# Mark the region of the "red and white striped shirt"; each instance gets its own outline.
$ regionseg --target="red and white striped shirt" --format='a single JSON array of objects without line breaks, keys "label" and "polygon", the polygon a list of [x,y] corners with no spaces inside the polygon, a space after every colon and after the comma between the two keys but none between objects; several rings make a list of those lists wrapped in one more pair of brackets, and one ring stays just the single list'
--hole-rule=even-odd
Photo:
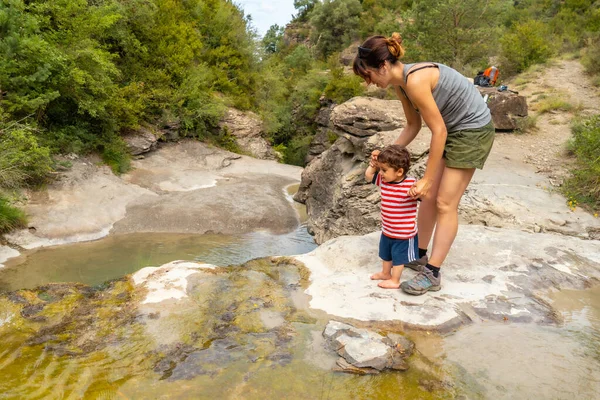
[{"label": "red and white striped shirt", "polygon": [[409,239],[413,237],[417,234],[416,216],[417,216],[417,200],[408,196],[408,191],[417,180],[411,177],[407,177],[403,180],[399,182],[383,182],[381,178],[381,174],[377,173],[374,177],[373,181],[381,190],[381,208],[382,230],[385,235],[391,238],[398,239]]}]

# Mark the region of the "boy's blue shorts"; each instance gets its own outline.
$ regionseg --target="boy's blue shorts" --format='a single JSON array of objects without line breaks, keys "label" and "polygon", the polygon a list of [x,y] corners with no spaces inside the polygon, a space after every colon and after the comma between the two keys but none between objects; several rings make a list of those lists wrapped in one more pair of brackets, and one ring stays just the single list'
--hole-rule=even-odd
[{"label": "boy's blue shorts", "polygon": [[403,265],[409,262],[414,261],[418,258],[419,251],[418,250],[418,235],[416,235],[412,238],[408,239],[395,239],[387,237],[382,233],[379,246],[379,257],[384,261],[392,261],[392,266]]}]

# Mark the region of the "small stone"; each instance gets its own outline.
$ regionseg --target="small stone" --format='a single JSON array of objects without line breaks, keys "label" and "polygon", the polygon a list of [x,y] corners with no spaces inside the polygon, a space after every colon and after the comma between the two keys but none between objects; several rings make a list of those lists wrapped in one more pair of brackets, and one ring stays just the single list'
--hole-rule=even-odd
[{"label": "small stone", "polygon": [[392,362],[391,369],[401,371],[405,371],[409,369],[409,365],[408,364],[403,358],[395,357],[394,358]]},{"label": "small stone", "polygon": [[342,372],[351,373],[359,375],[372,375],[379,374],[378,370],[370,368],[359,368],[349,363],[343,358],[339,358],[336,362],[337,366],[332,369],[335,371]]}]

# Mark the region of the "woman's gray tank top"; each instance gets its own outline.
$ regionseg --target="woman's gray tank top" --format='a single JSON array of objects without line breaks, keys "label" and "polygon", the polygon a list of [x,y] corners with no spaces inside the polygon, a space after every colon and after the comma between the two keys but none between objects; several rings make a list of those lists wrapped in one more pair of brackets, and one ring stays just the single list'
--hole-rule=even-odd
[{"label": "woman's gray tank top", "polygon": [[[439,109],[446,126],[448,133],[468,129],[473,129],[482,127],[488,124],[491,120],[491,114],[487,105],[484,101],[480,93],[472,83],[457,71],[443,64],[435,63],[423,63],[423,65],[434,64],[439,68],[439,80],[432,92],[435,101]],[[415,64],[404,64],[404,70],[405,84],[409,77],[408,72]]]}]

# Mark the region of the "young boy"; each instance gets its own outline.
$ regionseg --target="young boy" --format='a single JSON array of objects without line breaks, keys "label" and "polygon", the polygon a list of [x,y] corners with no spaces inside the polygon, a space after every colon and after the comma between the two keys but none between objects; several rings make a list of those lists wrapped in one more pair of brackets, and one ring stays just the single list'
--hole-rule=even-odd
[{"label": "young boy", "polygon": [[377,285],[382,288],[397,289],[400,285],[400,278],[405,264],[414,261],[419,257],[416,219],[417,211],[417,200],[410,197],[407,193],[416,180],[406,176],[410,165],[410,154],[405,147],[398,145],[389,145],[381,151],[373,151],[369,165],[365,173],[365,178],[381,188],[381,205],[382,233],[379,246],[379,255],[383,262],[382,271],[371,276],[372,280],[383,280]]}]

